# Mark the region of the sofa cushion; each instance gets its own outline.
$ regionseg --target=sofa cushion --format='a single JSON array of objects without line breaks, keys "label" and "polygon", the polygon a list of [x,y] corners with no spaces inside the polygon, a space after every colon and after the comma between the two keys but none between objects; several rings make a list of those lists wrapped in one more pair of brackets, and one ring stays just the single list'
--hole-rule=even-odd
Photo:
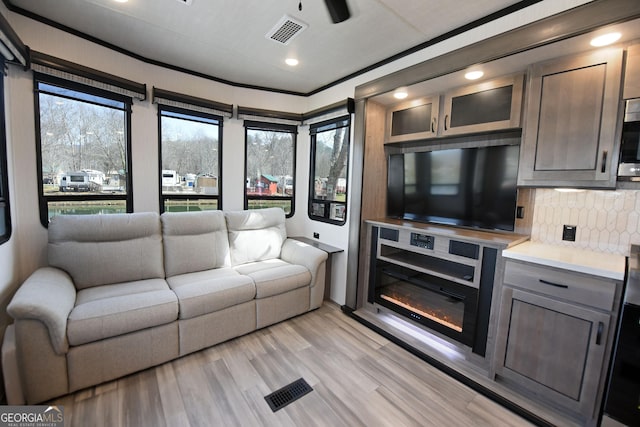
[{"label": "sofa cushion", "polygon": [[166,276],[169,277],[180,274],[206,270],[221,267],[230,266],[229,249],[227,230],[224,215],[221,211],[203,211],[201,212],[166,213],[161,215],[164,252],[164,265]]},{"label": "sofa cushion", "polygon": [[251,278],[240,274],[230,268],[220,268],[210,270],[179,275],[167,278],[169,285],[178,297],[180,311],[179,315],[180,319],[187,319],[210,313],[253,300],[256,294],[256,288]]},{"label": "sofa cushion", "polygon": [[68,341],[71,345],[75,346],[116,336],[176,321],[178,317],[178,303],[175,293],[171,291],[167,283],[162,279],[151,279],[140,281],[94,287],[82,290],[77,293],[76,304],[69,316],[67,330]]},{"label": "sofa cushion", "polygon": [[305,266],[290,264],[278,259],[272,259],[263,261],[241,265],[234,268],[238,272],[249,277],[254,281],[256,288],[256,298],[259,299],[281,294],[305,286],[309,286],[311,279],[311,274]]},{"label": "sofa cushion", "polygon": [[164,278],[162,237],[159,215],[149,212],[144,213],[97,215],[64,215],[52,217],[48,227],[48,253],[49,265],[65,270],[72,278],[77,289],[84,289],[89,287],[147,279]]},{"label": "sofa cushion", "polygon": [[282,246],[287,237],[285,225],[285,214],[281,208],[262,209],[239,211],[225,211],[231,254],[231,264],[235,265],[264,260],[279,258]]}]

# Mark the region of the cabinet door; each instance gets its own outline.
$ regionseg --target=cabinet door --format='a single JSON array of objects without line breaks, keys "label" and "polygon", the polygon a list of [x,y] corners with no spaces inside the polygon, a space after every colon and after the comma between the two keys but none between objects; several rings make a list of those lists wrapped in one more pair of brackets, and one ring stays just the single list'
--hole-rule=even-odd
[{"label": "cabinet door", "polygon": [[610,315],[575,305],[557,301],[535,294],[506,287],[503,291],[503,305],[499,329],[502,340],[496,356],[498,361],[497,374],[509,378],[549,400],[590,418],[594,415],[595,405],[604,358],[610,319]]},{"label": "cabinet door", "polygon": [[386,133],[386,142],[399,142],[436,137],[437,131],[437,126],[439,106],[439,96],[425,97],[419,99],[401,103],[390,109],[387,114]]},{"label": "cabinet door", "polygon": [[622,49],[610,49],[534,65],[531,69],[527,109],[519,174],[518,185],[601,187],[615,187],[617,155],[615,151],[619,147],[620,129],[618,122],[622,65]]},{"label": "cabinet door", "polygon": [[444,96],[444,120],[442,120],[440,131],[442,135],[452,135],[466,133],[479,132],[520,127],[524,76],[520,75],[492,80],[460,88],[447,92]]},{"label": "cabinet door", "polygon": [[640,44],[628,47],[624,81],[623,99],[627,99],[636,98],[640,97]]}]

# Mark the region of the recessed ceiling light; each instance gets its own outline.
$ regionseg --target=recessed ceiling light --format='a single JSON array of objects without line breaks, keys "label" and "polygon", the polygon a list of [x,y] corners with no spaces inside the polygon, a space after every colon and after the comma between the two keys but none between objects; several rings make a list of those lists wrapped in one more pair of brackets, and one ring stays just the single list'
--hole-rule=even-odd
[{"label": "recessed ceiling light", "polygon": [[124,3],[128,2],[128,0],[114,0],[119,3]]},{"label": "recessed ceiling light", "polygon": [[617,41],[621,38],[621,33],[617,32],[613,32],[615,33],[610,33],[599,36],[591,40],[590,44],[595,47],[599,47],[608,45],[613,43]]},{"label": "recessed ceiling light", "polygon": [[407,88],[402,87],[395,90],[393,96],[397,99],[403,99],[407,98],[408,94]]},{"label": "recessed ceiling light", "polygon": [[293,58],[287,58],[285,61],[286,64],[290,66],[296,66],[300,63],[299,62],[297,59]]},{"label": "recessed ceiling light", "polygon": [[470,71],[465,74],[465,78],[469,80],[475,80],[481,78],[484,74],[483,72],[479,70],[474,70],[476,71]]}]

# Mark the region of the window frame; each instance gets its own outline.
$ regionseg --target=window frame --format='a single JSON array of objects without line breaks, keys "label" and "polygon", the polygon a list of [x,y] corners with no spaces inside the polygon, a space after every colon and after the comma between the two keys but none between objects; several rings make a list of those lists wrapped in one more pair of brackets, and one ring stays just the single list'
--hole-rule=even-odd
[{"label": "window frame", "polygon": [[[244,198],[244,209],[249,210],[249,200],[286,200],[291,202],[291,211],[284,216],[288,218],[294,217],[295,211],[296,179],[296,166],[298,125],[278,123],[246,120],[244,121],[245,135],[244,172],[243,190]],[[292,172],[293,182],[293,191],[291,196],[258,196],[256,195],[248,196],[246,184],[248,177],[247,171],[248,159],[248,134],[249,130],[258,130],[270,132],[279,132],[291,134],[293,147],[293,160],[292,164],[293,168]]]},{"label": "window frame", "polygon": [[[132,142],[131,119],[133,101],[131,97],[46,74],[34,72],[34,88],[36,152],[39,210],[41,224],[48,229],[49,215],[49,209],[48,202],[53,201],[89,201],[112,200],[124,200],[126,213],[133,213],[133,195],[132,174],[133,170],[132,159]],[[49,93],[39,89],[39,83],[55,86],[66,89],[123,103],[124,121],[125,148],[127,159],[126,166],[127,170],[126,183],[127,192],[123,195],[117,194],[106,194],[74,195],[68,196],[64,195],[46,196],[43,191],[41,119],[40,114],[40,92]],[[92,103],[89,101],[83,100],[71,97],[67,99],[83,102]]]},{"label": "window frame", "polygon": [[[222,175],[223,169],[222,158],[223,160],[222,152],[223,146],[222,142],[223,134],[223,117],[218,115],[193,110],[185,108],[167,105],[158,103],[157,115],[158,119],[158,166],[159,180],[158,184],[159,192],[159,208],[161,214],[165,212],[165,203],[167,199],[174,200],[185,200],[208,199],[217,201],[217,210],[222,210]],[[161,175],[163,170],[162,161],[162,111],[171,112],[193,117],[217,121],[218,131],[218,141],[217,145],[218,159],[218,175],[217,179],[218,195],[213,195],[200,194],[194,195],[177,195],[165,196],[162,191],[162,179]],[[193,120],[191,121],[202,123],[207,123],[199,120]],[[191,120],[188,118],[180,118],[186,120]]]},{"label": "window frame", "polygon": [[[351,114],[341,116],[310,125],[310,154],[308,206],[307,212],[310,220],[317,221],[342,226],[346,224],[348,211],[349,175],[349,166],[351,154]],[[317,134],[323,132],[340,129],[345,128],[345,134],[343,144],[347,144],[347,148],[346,169],[345,173],[346,177],[345,202],[337,202],[334,200],[324,200],[315,198],[315,184],[316,154]],[[330,206],[333,203],[341,203],[344,207],[344,215],[342,220],[331,219],[329,216]],[[313,204],[321,204],[325,205],[324,211],[325,215],[321,216],[313,214]]]},{"label": "window frame", "polygon": [[2,210],[4,219],[4,233],[0,234],[0,245],[6,242],[10,239],[12,232],[12,227],[8,178],[8,160],[7,143],[6,120],[5,116],[6,110],[5,99],[4,95],[5,91],[5,81],[4,81],[6,65],[3,57],[0,55],[0,67],[2,67],[2,74],[0,77],[0,163],[0,210]]}]

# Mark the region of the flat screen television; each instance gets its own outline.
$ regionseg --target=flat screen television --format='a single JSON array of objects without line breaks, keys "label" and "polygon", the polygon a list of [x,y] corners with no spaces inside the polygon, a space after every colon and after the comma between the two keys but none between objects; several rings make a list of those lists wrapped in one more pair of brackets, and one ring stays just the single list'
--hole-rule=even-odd
[{"label": "flat screen television", "polygon": [[429,222],[484,229],[495,230],[513,231],[515,222],[517,191],[517,176],[519,156],[519,145],[501,145],[497,146],[445,149],[432,151],[390,154],[388,160],[387,216],[422,222]]}]

